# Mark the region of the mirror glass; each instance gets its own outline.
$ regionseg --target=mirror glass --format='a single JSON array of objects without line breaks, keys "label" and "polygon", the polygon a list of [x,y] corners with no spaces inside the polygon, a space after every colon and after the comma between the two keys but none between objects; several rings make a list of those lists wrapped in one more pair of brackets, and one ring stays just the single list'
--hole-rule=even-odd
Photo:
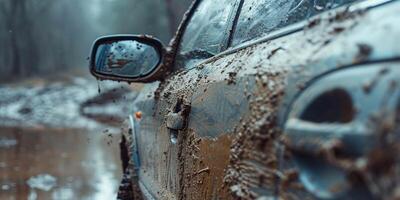
[{"label": "mirror glass", "polygon": [[99,45],[96,51],[95,62],[95,68],[96,72],[101,74],[115,76],[133,78],[138,77],[145,76],[149,74],[157,67],[160,62],[161,57],[158,49],[154,46],[139,41],[133,40],[120,40],[118,41],[110,41],[103,43]]}]

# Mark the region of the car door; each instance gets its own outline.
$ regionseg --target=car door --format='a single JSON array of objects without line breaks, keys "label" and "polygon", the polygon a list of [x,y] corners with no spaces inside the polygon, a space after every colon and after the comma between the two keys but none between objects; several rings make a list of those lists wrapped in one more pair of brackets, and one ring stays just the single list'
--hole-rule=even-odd
[{"label": "car door", "polygon": [[[190,177],[186,167],[191,160],[187,159],[191,149],[195,147],[191,144],[192,140],[188,135],[187,127],[192,95],[202,76],[202,71],[194,67],[198,63],[226,49],[229,34],[238,5],[238,1],[226,0],[217,3],[211,0],[194,1],[193,13],[180,41],[174,69],[178,69],[164,81],[159,83],[147,84],[139,96],[134,106],[136,111],[141,112],[141,119],[136,119],[134,135],[137,154],[135,164],[138,170],[140,187],[146,197],[160,199],[185,199],[191,195],[186,192],[192,186],[187,184]],[[198,172],[199,177],[208,172],[208,170]],[[222,172],[217,183],[222,184]],[[207,189],[215,185],[204,183]],[[210,194],[204,194],[201,199],[208,198]]]},{"label": "car door", "polygon": [[[194,12],[186,32],[178,31],[178,40],[173,40],[172,47],[175,56],[175,70],[160,83],[148,84],[135,102],[136,118],[133,123],[133,160],[139,176],[139,184],[146,198],[171,199],[276,199],[336,199],[342,197],[372,197],[368,188],[358,182],[372,179],[351,179],[349,171],[337,170],[339,166],[353,172],[353,164],[359,164],[360,170],[364,169],[366,162],[347,164],[347,156],[334,160],[333,166],[320,167],[321,160],[311,156],[325,156],[326,150],[334,150],[339,147],[338,155],[343,156],[339,143],[322,140],[320,136],[333,131],[332,137],[344,135],[355,136],[366,129],[362,127],[353,131],[347,123],[353,119],[353,115],[342,115],[343,111],[354,111],[347,106],[353,96],[358,101],[365,99],[364,105],[374,105],[374,109],[378,107],[374,98],[367,98],[373,87],[388,88],[390,99],[381,100],[388,110],[398,110],[398,93],[393,92],[396,85],[397,72],[386,76],[397,64],[400,51],[397,44],[398,26],[393,25],[399,17],[399,1],[377,1],[346,6],[312,17],[316,14],[352,2],[343,0],[321,1],[286,0],[277,2],[268,0],[253,0],[227,1],[215,6],[210,0],[196,1],[189,15]],[[157,66],[156,76],[148,79],[124,79],[138,81],[155,81],[163,68]],[[347,137],[346,146],[351,146],[358,137]],[[327,109],[320,109],[325,99],[329,98]],[[171,57],[164,57],[164,65],[171,62]],[[331,126],[332,118],[342,124]],[[346,93],[356,87],[356,92],[351,96]],[[359,112],[364,120],[369,111]],[[382,97],[382,90],[373,94]],[[383,191],[372,191],[375,196]],[[196,24],[196,20],[208,22]],[[377,84],[382,80],[389,84]],[[395,152],[391,148],[389,158]],[[362,186],[362,190],[350,186]],[[144,37],[132,36],[134,40]],[[150,43],[159,42],[146,39]],[[392,161],[382,163],[392,165]],[[306,161],[299,165],[298,160]],[[337,85],[344,88],[336,90]],[[230,44],[234,48],[226,49]],[[285,127],[286,135],[281,131]]]},{"label": "car door", "polygon": [[[196,66],[201,72],[201,77],[194,90],[191,100],[191,111],[189,115],[185,161],[185,173],[189,175],[184,180],[185,187],[184,191],[189,199],[219,199],[233,198],[229,195],[221,196],[227,190],[236,197],[247,199],[254,199],[260,197],[273,198],[277,196],[284,198],[313,198],[310,194],[306,192],[296,178],[296,174],[289,164],[280,162],[282,158],[286,156],[284,148],[280,137],[282,133],[278,121],[278,115],[282,106],[288,82],[287,78],[292,69],[307,62],[304,61],[325,44],[324,35],[313,43],[304,42],[316,36],[310,33],[305,38],[298,27],[305,27],[305,23],[301,24],[296,24],[324,11],[352,2],[353,1],[331,1],[317,4],[299,0],[275,1],[243,0],[240,5],[242,11],[236,17],[237,24],[233,26],[233,35],[228,43],[237,47],[228,50]],[[254,40],[264,36],[270,36],[268,40]],[[300,55],[295,53],[303,49],[308,49]],[[221,175],[225,183],[219,182]],[[283,28],[295,23],[293,27]],[[353,24],[349,23],[344,28]]]},{"label": "car door", "polygon": [[[225,2],[224,7],[241,9],[240,15],[231,10],[227,18],[238,22],[232,26],[227,25],[221,33],[226,35],[220,39],[203,33],[211,27],[193,26],[193,30],[188,29],[181,40],[176,59],[176,65],[185,68],[182,72],[176,73],[159,85],[149,85],[147,100],[138,103],[137,109],[144,113],[141,123],[141,129],[138,136],[139,154],[141,163],[139,176],[145,188],[158,198],[211,199],[225,199],[232,198],[231,194],[244,198],[249,198],[281,196],[312,198],[297,179],[297,173],[290,164],[282,163],[282,159],[287,155],[280,137],[282,133],[277,119],[281,108],[285,107],[284,96],[292,92],[286,88],[301,90],[301,83],[288,86],[288,75],[310,78],[307,74],[302,74],[294,70],[313,62],[324,60],[323,55],[315,59],[314,54],[324,48],[344,31],[355,26],[356,21],[350,17],[342,19],[340,14],[348,11],[343,9],[335,14],[327,13],[325,23],[339,16],[339,22],[323,24],[319,30],[310,29],[320,22],[317,17],[309,22],[304,21],[319,13],[352,2],[348,1],[327,2],[316,5],[308,1],[292,0],[278,2],[266,0],[262,1],[244,0],[230,4]],[[210,7],[198,17],[208,20],[207,15],[215,16]],[[238,47],[220,52],[226,48],[226,44]],[[330,68],[319,68],[319,74]],[[207,45],[214,40],[218,42]],[[197,19],[195,14],[191,20]],[[207,0],[202,2],[207,5]]]}]

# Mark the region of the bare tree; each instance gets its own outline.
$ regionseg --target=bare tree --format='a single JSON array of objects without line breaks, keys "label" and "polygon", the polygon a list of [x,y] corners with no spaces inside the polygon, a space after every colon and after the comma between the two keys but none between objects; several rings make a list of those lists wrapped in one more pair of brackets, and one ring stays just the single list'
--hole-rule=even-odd
[{"label": "bare tree", "polygon": [[20,62],[21,58],[20,52],[18,47],[17,36],[13,31],[13,30],[17,30],[17,16],[21,9],[20,9],[23,2],[24,1],[9,1],[9,5],[7,5],[5,1],[2,1],[0,5],[2,15],[4,23],[6,24],[6,28],[9,32],[8,36],[9,38],[10,44],[9,48],[11,53],[12,58],[11,59],[11,64],[13,68],[12,72],[19,75],[22,71]]},{"label": "bare tree", "polygon": [[[39,59],[40,58],[37,49],[38,49],[36,41],[34,36],[33,17],[35,13],[31,13],[35,10],[30,5],[28,0],[17,0],[13,1],[2,1],[0,5],[3,21],[6,25],[6,30],[8,30],[7,38],[9,38],[9,47],[11,54],[11,63],[7,64],[12,67],[11,72],[15,75],[21,75],[25,74],[28,75],[37,70]],[[29,64],[29,67],[23,67]],[[3,55],[4,57],[9,55]]]},{"label": "bare tree", "polygon": [[172,0],[165,0],[166,4],[167,15],[169,23],[170,34],[173,36],[177,28],[177,12],[174,5],[174,1]]},{"label": "bare tree", "polygon": [[167,15],[169,23],[170,34],[173,35],[174,35],[176,31],[182,17],[188,7],[191,2],[191,0],[165,0],[166,6]]}]

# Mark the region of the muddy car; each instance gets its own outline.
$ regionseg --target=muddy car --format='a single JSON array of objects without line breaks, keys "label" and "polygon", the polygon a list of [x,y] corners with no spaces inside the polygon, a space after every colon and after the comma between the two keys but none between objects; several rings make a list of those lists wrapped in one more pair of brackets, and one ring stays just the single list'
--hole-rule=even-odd
[{"label": "muddy car", "polygon": [[121,145],[125,174],[119,198],[146,199],[394,199],[400,198],[399,130],[400,110],[400,1],[378,0],[371,1],[339,0],[320,1],[308,0],[220,0],[197,0],[192,3],[174,37],[167,47],[158,40],[148,35],[117,35],[100,38],[94,43],[90,64],[90,72],[100,80],[109,80],[146,83],[138,98],[132,104],[136,112],[129,116],[130,128]]}]

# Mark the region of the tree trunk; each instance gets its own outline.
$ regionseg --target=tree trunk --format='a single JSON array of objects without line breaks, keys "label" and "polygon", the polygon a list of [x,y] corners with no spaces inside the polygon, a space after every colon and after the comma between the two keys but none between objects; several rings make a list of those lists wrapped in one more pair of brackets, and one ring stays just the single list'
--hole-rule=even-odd
[{"label": "tree trunk", "polygon": [[19,49],[18,40],[18,35],[17,37],[18,31],[18,21],[19,8],[22,2],[18,1],[11,1],[10,10],[7,21],[10,32],[10,37],[12,62],[12,70],[11,70],[14,76],[19,76],[22,74],[21,57]]},{"label": "tree trunk", "polygon": [[170,33],[172,37],[175,33],[177,28],[177,16],[175,9],[174,10],[174,5],[173,0],[165,0],[166,4],[167,16],[168,18]]},{"label": "tree trunk", "polygon": [[11,50],[12,60],[12,66],[11,64],[12,70],[12,74],[18,76],[22,74],[20,59],[20,53],[18,48],[17,39],[15,35],[15,34],[12,33],[10,36],[11,46],[12,52]]},{"label": "tree trunk", "polygon": [[33,22],[34,21],[29,19],[28,14],[27,1],[25,0],[18,0],[23,2],[20,9],[21,9],[20,17],[21,24],[23,24],[22,28],[20,29],[24,34],[25,35],[23,48],[21,49],[23,52],[23,56],[25,56],[24,60],[27,61],[23,64],[27,67],[25,71],[30,75],[34,73],[37,73],[39,68],[38,63],[39,65],[39,55],[37,46],[34,34],[34,29]]}]

